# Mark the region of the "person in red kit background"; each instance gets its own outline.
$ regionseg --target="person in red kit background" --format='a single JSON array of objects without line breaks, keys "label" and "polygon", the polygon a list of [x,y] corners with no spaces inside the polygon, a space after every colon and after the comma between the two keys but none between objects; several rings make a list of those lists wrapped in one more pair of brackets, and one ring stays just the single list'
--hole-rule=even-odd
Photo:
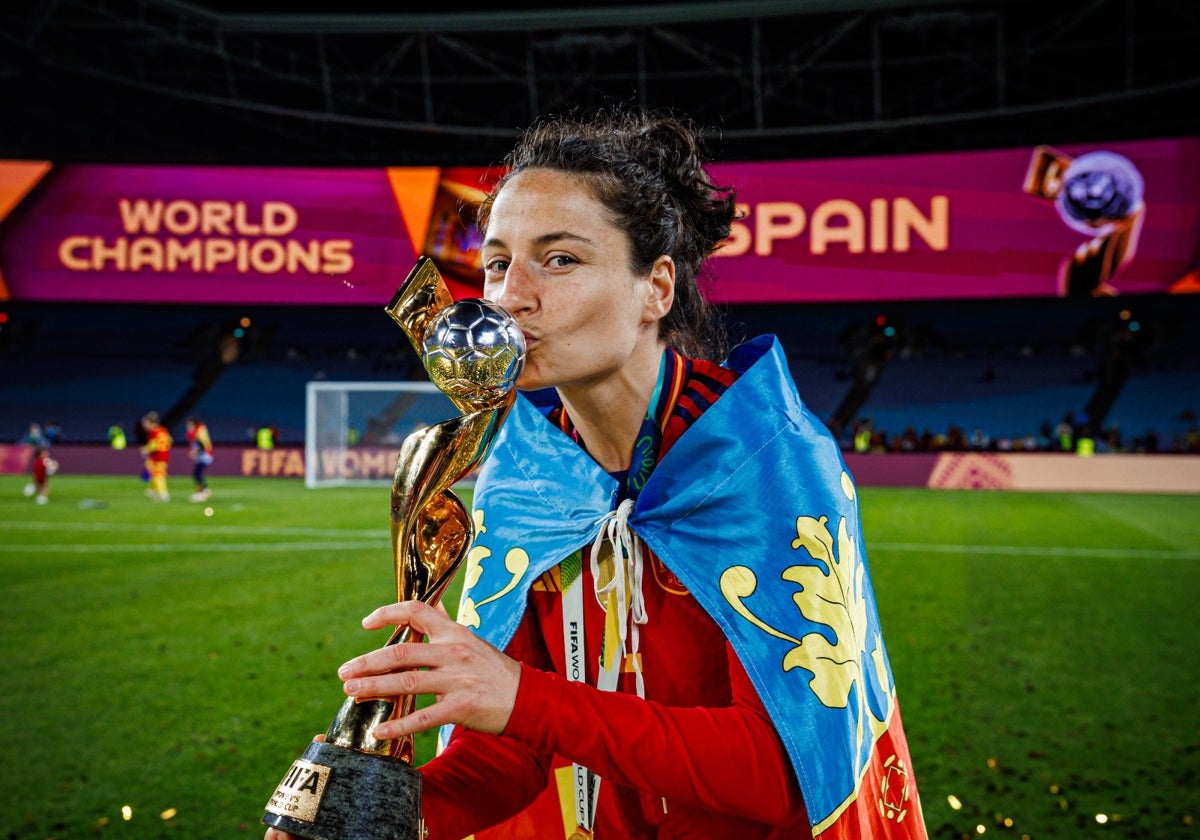
[{"label": "person in red kit background", "polygon": [[146,444],[140,449],[146,460],[146,467],[149,474],[149,487],[145,493],[148,497],[157,502],[165,502],[170,500],[167,482],[170,455],[173,439],[166,427],[161,424],[158,412],[150,411],[142,418],[141,423],[146,435]]},{"label": "person in red kit background", "polygon": [[48,503],[49,487],[49,479],[57,472],[59,465],[50,455],[48,448],[39,445],[34,451],[31,463],[31,483],[25,487],[25,497],[34,497],[37,504],[44,504]]}]

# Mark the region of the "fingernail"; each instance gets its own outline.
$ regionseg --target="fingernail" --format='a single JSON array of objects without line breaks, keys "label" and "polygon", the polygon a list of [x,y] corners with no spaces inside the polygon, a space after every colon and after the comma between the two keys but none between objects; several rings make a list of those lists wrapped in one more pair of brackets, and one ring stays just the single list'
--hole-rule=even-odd
[{"label": "fingernail", "polygon": [[345,693],[352,696],[356,694],[360,687],[360,682],[357,680],[350,680],[344,684],[344,689]]},{"label": "fingernail", "polygon": [[344,679],[349,674],[350,670],[350,663],[344,663],[338,670],[338,676]]}]

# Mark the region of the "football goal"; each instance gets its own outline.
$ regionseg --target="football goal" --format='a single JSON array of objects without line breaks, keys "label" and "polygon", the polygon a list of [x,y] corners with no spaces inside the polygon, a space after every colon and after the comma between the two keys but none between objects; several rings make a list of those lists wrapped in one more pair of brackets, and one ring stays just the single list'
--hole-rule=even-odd
[{"label": "football goal", "polygon": [[430,382],[355,382],[311,381],[306,386],[305,457],[305,483],[308,488],[360,485],[391,485],[400,445],[411,432],[461,414],[445,395]]}]

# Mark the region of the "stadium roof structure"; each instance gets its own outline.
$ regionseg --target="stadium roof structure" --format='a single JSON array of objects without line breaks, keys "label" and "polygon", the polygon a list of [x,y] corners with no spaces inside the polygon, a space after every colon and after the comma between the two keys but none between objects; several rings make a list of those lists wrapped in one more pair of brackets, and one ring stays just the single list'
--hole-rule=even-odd
[{"label": "stadium roof structure", "polygon": [[374,0],[271,2],[267,0],[9,0],[0,9],[0,157],[86,162],[152,162],[272,165],[487,165],[501,158],[519,129],[541,113],[622,101],[685,110],[713,132],[713,151],[724,160],[846,156],[1200,134],[1200,65],[1191,59],[1200,36],[1200,5],[1191,0],[923,0],[696,0],[692,2],[498,3],[459,2],[423,8]]}]

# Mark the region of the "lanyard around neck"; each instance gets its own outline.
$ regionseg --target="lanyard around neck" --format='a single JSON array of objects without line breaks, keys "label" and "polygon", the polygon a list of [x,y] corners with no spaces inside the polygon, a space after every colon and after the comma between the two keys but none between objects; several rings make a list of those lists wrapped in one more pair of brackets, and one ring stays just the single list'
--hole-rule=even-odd
[{"label": "lanyard around neck", "polygon": [[[584,624],[583,581],[583,553],[581,549],[560,564],[560,578],[562,586],[564,655],[566,664],[566,676],[570,682],[586,682],[586,637]],[[595,808],[598,797],[600,777],[581,764],[575,763],[572,768],[576,828],[590,834],[594,824]],[[574,572],[574,579],[567,579],[568,572]]]},{"label": "lanyard around neck", "polygon": [[621,496],[618,501],[628,498],[636,500],[657,463],[664,431],[658,414],[667,407],[663,404],[663,386],[667,371],[672,359],[670,350],[665,350],[661,360],[655,385],[633,449],[631,460]]},{"label": "lanyard around neck", "polygon": [[[681,390],[682,360],[669,348],[662,354],[657,379],[633,451],[629,470],[623,480],[617,500],[618,506],[631,507],[627,500],[636,501],[659,458],[666,423]],[[563,636],[568,680],[585,681],[587,655],[584,613],[582,550],[562,564]],[[576,825],[580,836],[590,836],[593,827],[601,777],[577,762],[573,767],[573,782]],[[599,664],[597,671],[597,687],[605,692],[615,690],[623,667],[623,650],[617,655]],[[563,411],[564,431],[568,431],[578,442],[578,438],[568,426],[569,419]],[[566,577],[568,562],[577,573],[573,581]],[[619,564],[615,574],[626,574],[623,566]],[[619,621],[628,621],[624,615]]]}]

